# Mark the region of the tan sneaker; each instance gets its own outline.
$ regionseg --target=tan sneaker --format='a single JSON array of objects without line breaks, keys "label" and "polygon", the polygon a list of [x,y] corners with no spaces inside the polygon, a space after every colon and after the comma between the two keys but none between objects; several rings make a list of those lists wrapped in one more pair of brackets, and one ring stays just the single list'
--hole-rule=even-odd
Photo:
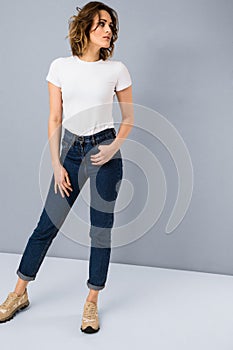
[{"label": "tan sneaker", "polygon": [[84,307],[82,320],[81,331],[87,333],[93,333],[98,332],[99,328],[100,329],[99,325],[98,314],[97,304],[93,302],[86,301]]},{"label": "tan sneaker", "polygon": [[6,300],[0,305],[0,323],[3,323],[13,318],[16,313],[17,312],[25,308],[30,304],[28,299],[27,288],[26,288],[23,295],[19,296],[14,292],[10,292],[8,295]]}]

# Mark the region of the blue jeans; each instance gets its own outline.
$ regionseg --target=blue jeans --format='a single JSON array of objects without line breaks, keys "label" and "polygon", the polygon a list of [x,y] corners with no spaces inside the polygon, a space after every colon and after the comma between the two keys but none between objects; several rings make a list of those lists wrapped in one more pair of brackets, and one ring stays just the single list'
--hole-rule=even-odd
[{"label": "blue jeans", "polygon": [[54,174],[53,174],[43,210],[36,227],[29,238],[18,268],[16,272],[21,279],[28,281],[34,280],[48,249],[63,223],[87,179],[90,178],[90,192],[91,196],[90,209],[90,230],[89,234],[91,239],[90,257],[89,264],[89,279],[86,281],[88,288],[99,290],[103,289],[106,282],[111,250],[111,230],[113,226],[114,218],[114,208],[121,182],[123,170],[120,148],[109,161],[102,165],[93,165],[90,159],[90,155],[98,153],[98,145],[103,144],[110,144],[116,136],[116,132],[114,128],[109,128],[92,135],[82,136],[75,135],[65,128],[64,136],[62,140],[62,148],[60,160],[66,170],[67,170],[73,191],[68,191],[70,195],[62,197],[58,188],[56,194],[54,190]]}]

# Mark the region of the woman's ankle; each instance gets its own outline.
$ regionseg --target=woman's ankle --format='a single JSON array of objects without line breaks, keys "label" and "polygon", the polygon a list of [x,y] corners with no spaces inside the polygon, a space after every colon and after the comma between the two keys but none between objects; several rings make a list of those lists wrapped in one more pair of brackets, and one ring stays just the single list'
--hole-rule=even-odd
[{"label": "woman's ankle", "polygon": [[15,293],[19,296],[22,296],[24,293],[26,289],[26,288],[23,290],[21,290],[15,289],[14,292]]},{"label": "woman's ankle", "polygon": [[94,299],[88,298],[85,300],[88,302],[92,302],[96,304],[97,304],[98,301]]}]

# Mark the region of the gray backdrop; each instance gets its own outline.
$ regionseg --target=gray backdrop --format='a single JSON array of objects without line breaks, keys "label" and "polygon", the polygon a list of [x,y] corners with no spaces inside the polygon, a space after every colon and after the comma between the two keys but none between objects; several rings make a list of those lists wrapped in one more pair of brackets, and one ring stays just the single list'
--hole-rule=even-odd
[{"label": "gray backdrop", "polygon": [[[232,197],[232,175],[233,171],[232,160],[233,140],[232,136],[233,44],[233,0],[148,0],[143,2],[135,0],[126,2],[120,1],[107,1],[109,5],[118,11],[120,22],[120,32],[113,58],[121,60],[128,66],[133,82],[134,103],[156,110],[173,124],[183,138],[190,153],[194,172],[194,185],[191,203],[183,220],[171,235],[165,235],[164,230],[173,207],[177,192],[177,173],[171,158],[159,140],[147,139],[147,145],[159,160],[166,176],[168,191],[164,211],[154,226],[143,236],[132,243],[113,249],[111,258],[113,262],[227,274],[233,274]],[[68,29],[68,18],[76,12],[75,7],[85,5],[84,1],[53,0],[36,2],[22,1],[1,2],[1,84],[0,88],[1,102],[1,220],[0,252],[21,253],[39,218],[43,206],[39,186],[39,168],[42,151],[47,140],[47,123],[49,111],[47,83],[45,79],[50,62],[57,57],[70,55],[69,42],[65,39]],[[47,256],[89,259],[89,248],[76,243],[60,233],[50,247]],[[142,207],[140,200],[140,185],[135,190],[135,210]],[[142,143],[144,138],[134,129],[130,137]],[[126,165],[126,175],[133,176],[133,169]],[[84,209],[80,201],[80,213]]]}]

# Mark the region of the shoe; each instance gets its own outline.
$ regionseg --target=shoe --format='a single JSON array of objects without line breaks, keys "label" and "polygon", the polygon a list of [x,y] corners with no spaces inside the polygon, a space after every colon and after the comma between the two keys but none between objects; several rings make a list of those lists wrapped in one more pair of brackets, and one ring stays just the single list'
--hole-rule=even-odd
[{"label": "shoe", "polygon": [[20,310],[24,309],[30,304],[28,299],[27,288],[26,288],[23,294],[24,295],[19,296],[14,292],[10,292],[7,297],[7,298],[0,306],[0,323],[3,323],[13,318],[16,313]]},{"label": "shoe", "polygon": [[86,301],[84,307],[83,315],[82,320],[82,324],[80,328],[82,332],[89,333],[96,333],[100,329],[99,324],[98,315],[97,304],[93,302]]}]

